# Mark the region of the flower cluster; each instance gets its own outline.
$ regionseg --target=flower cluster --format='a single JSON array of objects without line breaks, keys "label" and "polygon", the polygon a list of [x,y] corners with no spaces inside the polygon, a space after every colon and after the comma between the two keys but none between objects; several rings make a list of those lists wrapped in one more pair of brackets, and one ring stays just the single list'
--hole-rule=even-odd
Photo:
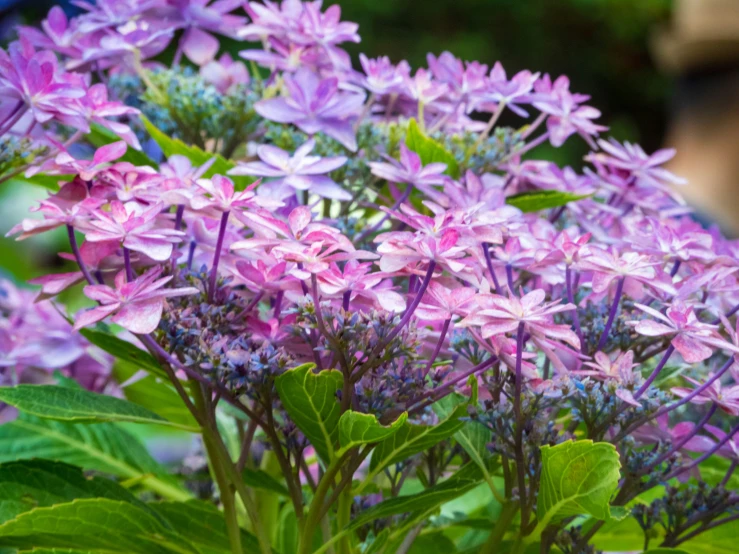
[{"label": "flower cluster", "polygon": [[[546,518],[544,450],[589,440],[614,444],[624,473],[611,504],[622,507],[658,484],[691,480],[708,458],[726,460],[724,478],[700,490],[711,510],[701,510],[682,498],[684,521],[669,528],[664,545],[677,546],[736,511],[739,495],[725,491],[738,460],[734,440],[739,412],[739,327],[739,244],[695,223],[674,187],[682,182],[662,166],[676,154],[668,149],[648,155],[639,146],[600,138],[606,130],[586,95],[572,91],[567,77],[522,71],[510,76],[500,63],[465,62],[446,52],[429,56],[427,69],[363,56],[356,71],[341,44],[359,41],[356,24],[341,21],[339,7],[295,0],[255,2],[207,1],[101,1],[70,21],[55,7],[39,29],[22,28],[19,40],[0,53],[0,119],[3,132],[47,146],[50,153],[21,166],[30,180],[38,173],[55,177],[60,186],[9,234],[22,238],[64,226],[78,270],[37,279],[46,298],[83,281],[85,296],[98,305],[75,314],[75,330],[107,320],[129,331],[170,370],[174,384],[185,378],[202,386],[212,410],[223,400],[249,416],[240,465],[265,459],[265,447],[276,455],[301,528],[300,553],[309,552],[329,494],[355,494],[365,510],[377,489],[396,496],[408,477],[431,487],[464,462],[498,457],[506,487],[491,490],[510,519],[488,539],[500,541],[517,511],[520,541],[563,545],[577,553],[597,539],[601,522],[580,529],[568,525],[574,515],[599,515],[586,509]],[[66,328],[56,365],[22,358],[64,322],[47,312],[42,322],[2,330],[20,336],[3,363],[55,368],[77,363],[86,349]],[[346,448],[338,417],[368,416],[387,434],[402,427],[409,444],[399,457],[389,456],[381,435]],[[561,167],[536,157],[539,145],[559,147],[569,139],[584,140],[591,150],[580,168]],[[311,400],[311,418],[326,418],[317,434],[286,382],[306,364],[314,364],[301,394],[322,394],[323,405],[336,405],[336,419]],[[672,521],[675,492],[635,514],[650,538],[658,521]],[[263,48],[240,51],[241,62],[219,52],[218,36],[261,43]],[[362,540],[398,539],[390,529],[378,525],[357,535]],[[479,450],[454,435],[463,424],[474,429]],[[173,41],[176,52],[172,68],[163,68],[158,56]],[[410,437],[431,430],[432,440],[414,451]],[[520,119],[515,129],[498,125],[503,113]],[[347,524],[351,506],[343,500],[336,517]],[[303,488],[315,495],[309,511],[303,511]],[[405,540],[425,525],[411,517]],[[369,468],[361,464],[379,442]]]}]

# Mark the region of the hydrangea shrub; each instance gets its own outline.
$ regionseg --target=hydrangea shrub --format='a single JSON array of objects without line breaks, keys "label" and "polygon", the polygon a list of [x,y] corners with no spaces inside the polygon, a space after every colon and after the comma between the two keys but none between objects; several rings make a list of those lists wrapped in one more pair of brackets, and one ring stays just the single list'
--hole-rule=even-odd
[{"label": "hydrangea shrub", "polygon": [[[0,398],[4,423],[0,428],[0,546],[10,552],[112,554],[507,552],[735,552],[739,412],[738,243],[693,222],[675,187],[682,181],[662,167],[674,150],[646,154],[639,146],[610,139],[587,95],[573,92],[567,77],[521,71],[429,54],[427,69],[361,56],[356,70],[341,44],[360,41],[356,24],[341,21],[339,8],[316,1],[101,0],[70,20],[55,6],[39,28],[20,27],[18,40],[0,52],[0,178],[49,188],[49,196],[8,233],[19,240],[58,228],[66,230],[74,271],[37,277],[38,293],[3,280],[0,290]],[[168,427],[196,436],[197,453],[173,468],[156,461],[132,430],[135,423]],[[567,140],[584,140],[591,149],[580,167],[561,168],[541,158],[541,146],[561,147]],[[56,295],[80,285],[90,307],[70,311]]]}]

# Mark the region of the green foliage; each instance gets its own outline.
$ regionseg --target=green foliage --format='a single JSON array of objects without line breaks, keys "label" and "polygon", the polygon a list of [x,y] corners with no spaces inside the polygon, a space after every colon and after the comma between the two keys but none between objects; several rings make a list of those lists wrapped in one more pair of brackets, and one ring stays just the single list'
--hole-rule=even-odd
[{"label": "green foliage", "polygon": [[314,373],[315,364],[304,364],[282,374],[276,380],[276,388],[286,410],[299,429],[304,433],[324,461],[330,461],[334,456],[334,447],[338,438],[340,410],[337,394],[343,386],[343,376],[338,370],[325,370],[318,373]]},{"label": "green foliage", "polygon": [[[120,137],[108,129],[96,123],[90,125],[91,132],[85,136],[87,141],[97,148],[109,144],[121,141]],[[159,166],[143,152],[128,146],[126,153],[117,161],[122,162],[128,162],[137,166],[149,166],[156,169]]]},{"label": "green foliage", "polygon": [[127,490],[113,481],[99,477],[86,478],[80,468],[63,463],[40,459],[3,463],[0,467],[0,524],[8,521],[23,513],[37,508],[46,507],[82,498],[104,498],[130,503],[146,511],[154,512]]},{"label": "green foliage", "polygon": [[352,521],[351,528],[354,529],[375,520],[399,514],[412,512],[427,511],[464,494],[480,484],[482,480],[482,474],[479,468],[473,464],[468,464],[440,484],[435,485],[417,494],[395,497],[384,501],[364,511]]},{"label": "green foliage", "polygon": [[[113,368],[116,379],[122,386],[123,393],[127,399],[161,416],[176,426],[188,431],[197,431],[199,427],[197,423],[174,389],[165,381],[155,375],[148,374],[144,376],[136,375],[139,371],[139,365],[118,360]],[[136,376],[133,382],[127,382]]]},{"label": "green foliage", "polygon": [[256,489],[261,489],[279,494],[285,496],[289,494],[286,487],[265,471],[246,468],[242,472],[242,476],[243,480],[247,485]]},{"label": "green foliage", "polygon": [[370,475],[375,474],[389,465],[403,460],[426,449],[451,436],[464,426],[464,422],[458,419],[466,415],[466,405],[460,405],[451,412],[447,418],[442,420],[436,425],[423,425],[413,424],[405,421],[398,431],[388,438],[379,443],[373,452],[370,467]]},{"label": "green foliage", "polygon": [[94,393],[81,389],[51,385],[20,385],[13,387],[0,387],[0,400],[25,412],[43,418],[81,423],[92,423],[112,421],[169,425],[179,427],[151,411],[136,404],[114,397]]},{"label": "green foliage", "polygon": [[552,190],[538,190],[540,191],[528,192],[514,195],[506,198],[506,203],[521,210],[525,213],[537,212],[542,210],[560,207],[565,205],[588,197],[590,195],[580,195]]},{"label": "green foliage", "polygon": [[[236,167],[235,163],[226,159],[219,154],[206,152],[197,146],[193,145],[188,146],[179,139],[173,138],[167,135],[161,131],[149,121],[146,117],[142,115],[141,119],[147,131],[159,146],[166,157],[174,155],[182,155],[186,157],[196,166],[201,166],[215,157],[215,162],[203,176],[207,178],[217,174],[222,175],[226,175],[228,171]],[[244,176],[233,176],[232,179],[237,190],[243,190],[255,180]]]},{"label": "green foliage", "polygon": [[159,364],[153,356],[147,352],[138,348],[132,344],[117,337],[109,333],[90,329],[81,329],[79,332],[91,343],[119,359],[123,360],[155,374],[166,377]]},{"label": "green foliage", "polygon": [[341,415],[339,422],[339,442],[343,451],[353,447],[365,444],[379,442],[390,437],[398,431],[407,420],[408,414],[404,412],[391,424],[387,426],[382,426],[374,415],[355,412],[350,410]]},{"label": "green foliage", "polygon": [[82,425],[39,418],[22,412],[17,419],[0,426],[0,463],[37,458],[47,458],[118,476],[122,478],[135,481],[165,497],[175,500],[187,500],[191,495],[179,486],[149,454],[144,446],[133,436],[115,423],[103,423]]},{"label": "green foliage", "polygon": [[567,441],[553,447],[546,445],[541,447],[542,465],[541,481],[538,502],[538,518],[543,526],[570,516],[587,514],[604,521],[610,517],[609,504],[612,495],[617,488],[620,475],[620,463],[618,453],[611,443],[594,443],[590,440]]},{"label": "green foliage", "polygon": [[445,149],[442,145],[425,135],[419,127],[415,119],[411,119],[409,123],[405,141],[408,148],[420,156],[421,162],[425,165],[432,163],[443,163],[447,165],[446,173],[455,178],[459,178],[460,174],[460,169],[458,163],[452,154]]}]

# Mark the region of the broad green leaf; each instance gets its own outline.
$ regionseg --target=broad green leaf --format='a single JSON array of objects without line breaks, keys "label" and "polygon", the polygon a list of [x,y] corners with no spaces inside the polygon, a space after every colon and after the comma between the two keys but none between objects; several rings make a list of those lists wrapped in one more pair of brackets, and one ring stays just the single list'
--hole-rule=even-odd
[{"label": "broad green leaf", "polygon": [[657,548],[653,549],[650,549],[644,552],[644,554],[690,554],[687,550],[680,549],[666,548]]},{"label": "broad green leaf", "polygon": [[458,419],[466,415],[466,405],[460,405],[451,412],[449,416],[441,421],[436,425],[423,425],[413,424],[405,421],[398,431],[388,438],[379,443],[373,452],[367,481],[387,466],[405,459],[426,449],[451,436],[464,426],[464,422]]},{"label": "broad green leaf", "polygon": [[[466,421],[460,430],[453,435],[458,444],[463,448],[470,458],[480,469],[486,482],[491,489],[496,488],[489,470],[493,456],[487,446],[492,440],[492,431],[479,422],[473,421]],[[433,405],[434,412],[440,417],[447,417],[460,405],[467,400],[461,395],[453,393]],[[477,396],[477,379],[471,379],[472,397],[470,402],[476,404]]]},{"label": "broad green leaf", "polygon": [[[193,545],[203,554],[231,554],[231,549],[224,517],[222,512],[212,504],[198,500],[193,500],[186,502],[163,502],[150,504],[154,509],[169,522],[171,528],[183,538],[185,543]],[[245,554],[260,553],[258,541],[254,535],[242,530],[242,549]]]},{"label": "broad green leaf", "polygon": [[471,490],[482,482],[482,474],[479,468],[473,464],[468,464],[442,482],[416,494],[400,496],[383,501],[364,511],[351,522],[350,528],[355,529],[373,521],[399,514],[434,509],[444,503],[454,499]]},{"label": "broad green leaf", "polygon": [[168,499],[183,501],[192,498],[149,454],[141,443],[132,435],[114,423],[80,425],[39,418],[22,412],[17,419],[0,426],[0,463],[18,460],[41,458],[55,460],[114,475],[129,480],[139,481],[142,485]]},{"label": "broad green leaf", "polygon": [[[122,140],[118,135],[106,128],[93,122],[90,126],[91,131],[85,138],[96,148]],[[159,166],[143,152],[128,146],[126,153],[117,161],[124,162],[128,162],[136,166],[149,166],[155,169]]]},{"label": "broad green leaf", "polygon": [[100,498],[90,499],[80,499],[67,503],[34,509],[0,525],[0,546],[10,546],[22,549],[33,547],[89,549],[99,549],[130,554],[198,554],[197,550],[154,515],[128,502]]},{"label": "broad green leaf", "polygon": [[157,517],[155,512],[124,488],[112,480],[99,477],[88,478],[83,474],[82,469],[68,464],[47,460],[35,459],[7,463],[0,465],[0,524],[10,520],[25,512],[41,507],[46,507],[82,498],[104,498],[129,502]]},{"label": "broad green leaf", "polygon": [[553,190],[540,190],[538,191],[521,193],[507,197],[506,203],[519,209],[524,213],[537,212],[542,210],[564,206],[569,203],[574,202],[588,197],[591,195],[581,195]]},{"label": "broad green leaf", "polygon": [[43,418],[81,423],[93,423],[113,421],[169,425],[180,427],[166,420],[160,416],[136,404],[119,398],[98,394],[82,389],[72,389],[64,386],[46,385],[18,385],[14,387],[0,387],[0,400],[17,408],[22,411]]},{"label": "broad green leaf", "polygon": [[552,447],[548,445],[541,447],[542,469],[537,513],[540,528],[567,517],[586,514],[605,521],[610,517],[609,502],[618,485],[620,474],[620,463],[618,453],[611,443],[594,443],[590,439],[589,440],[568,441]]},{"label": "broad green leaf", "polygon": [[115,363],[113,372],[116,379],[122,386],[122,392],[127,399],[188,430],[197,431],[199,426],[179,396],[169,382],[154,375],[137,376],[132,380],[139,370],[138,365],[119,360]]},{"label": "broad green leaf", "polygon": [[343,450],[364,444],[379,442],[390,437],[400,429],[406,421],[408,416],[407,412],[403,412],[394,422],[387,426],[382,425],[374,415],[355,412],[351,410],[343,413],[339,421],[339,442]]},{"label": "broad green leaf", "polygon": [[285,486],[265,471],[261,470],[254,470],[245,468],[242,473],[242,477],[245,484],[256,489],[261,489],[276,493],[284,496],[288,496],[289,492]]},{"label": "broad green leaf", "polygon": [[26,177],[21,174],[10,179],[5,186],[28,185],[28,184],[41,187],[53,192],[59,191],[60,187],[59,183],[71,181],[74,177],[74,175],[48,175],[39,173],[30,177]]},{"label": "broad green leaf", "polygon": [[441,531],[437,531],[426,534],[419,535],[413,543],[409,550],[409,554],[448,554],[457,551],[454,542]]},{"label": "broad green leaf", "polygon": [[[147,131],[159,146],[166,157],[174,155],[182,155],[186,157],[196,166],[201,166],[210,160],[215,157],[215,162],[203,176],[207,178],[217,174],[226,176],[228,171],[236,167],[236,163],[223,157],[219,154],[206,152],[194,145],[187,145],[179,139],[173,138],[168,136],[151,123],[145,116],[141,115],[141,119]],[[243,176],[228,176],[232,179],[237,190],[242,190],[255,181],[254,179]]]},{"label": "broad green leaf", "polygon": [[340,414],[340,406],[337,396],[343,385],[343,376],[338,370],[324,370],[319,373],[313,372],[315,364],[304,364],[282,374],[276,380],[276,388],[286,410],[299,429],[306,435],[320,457],[326,462],[334,457],[334,446],[338,437],[338,425]]},{"label": "broad green leaf", "polygon": [[408,149],[416,153],[420,158],[423,165],[427,165],[431,163],[443,163],[447,165],[446,173],[455,179],[460,177],[460,171],[458,163],[452,154],[448,151],[439,143],[425,135],[419,127],[415,119],[411,119],[409,123],[405,141]]},{"label": "broad green leaf", "polygon": [[[65,548],[35,548],[31,550],[16,551],[14,548],[13,553],[26,554],[110,554],[116,551],[98,549],[92,550],[85,549],[85,550]],[[1,550],[0,554],[4,554]]]},{"label": "broad green leaf", "polygon": [[89,342],[115,357],[133,364],[140,368],[166,378],[166,375],[155,358],[149,353],[128,342],[121,339],[109,333],[90,329],[81,329],[80,334],[86,338]]}]

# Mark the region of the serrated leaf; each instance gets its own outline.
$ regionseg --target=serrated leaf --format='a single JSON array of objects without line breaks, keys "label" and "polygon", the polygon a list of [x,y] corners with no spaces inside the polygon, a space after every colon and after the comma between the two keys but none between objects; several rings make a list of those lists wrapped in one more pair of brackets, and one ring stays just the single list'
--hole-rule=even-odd
[{"label": "serrated leaf", "polygon": [[157,517],[155,512],[149,508],[126,489],[111,480],[100,477],[87,478],[80,468],[65,463],[39,459],[8,462],[0,466],[0,523],[10,520],[25,512],[41,507],[46,507],[82,498],[107,498],[131,503]]},{"label": "serrated leaf", "polygon": [[116,379],[122,385],[122,392],[127,399],[150,410],[169,421],[174,423],[189,431],[198,431],[199,427],[192,415],[169,382],[154,375],[139,376],[128,383],[139,371],[138,366],[118,359],[114,366],[113,372]]},{"label": "serrated leaf", "polygon": [[538,191],[522,193],[510,196],[506,198],[506,203],[521,210],[522,212],[529,213],[563,206],[571,202],[574,202],[588,197],[591,195],[581,195],[553,190],[538,190]]},{"label": "serrated leaf", "polygon": [[553,446],[541,446],[542,468],[537,514],[541,526],[575,515],[589,515],[602,520],[607,520],[610,516],[609,505],[610,499],[617,487],[620,476],[620,465],[619,456],[614,446],[609,443],[594,443],[590,439],[589,440],[569,441]]},{"label": "serrated leaf", "polygon": [[149,454],[141,443],[132,435],[114,423],[103,423],[80,425],[40,418],[21,412],[17,419],[0,426],[0,463],[35,458],[44,458],[63,462],[137,481],[166,498],[176,500],[187,500],[191,497]]},{"label": "serrated leaf", "polygon": [[99,549],[130,554],[198,554],[198,550],[191,546],[154,515],[128,502],[98,498],[75,500],[71,502],[32,510],[0,525],[0,546],[13,546],[21,549],[32,547],[90,549]]},{"label": "serrated leaf", "polygon": [[398,431],[406,421],[408,416],[407,412],[403,412],[394,422],[387,426],[382,425],[374,415],[355,412],[350,410],[341,415],[339,422],[339,442],[343,450],[357,446],[370,443],[379,442],[390,437]]},{"label": "serrated leaf", "polygon": [[[192,500],[187,502],[161,502],[150,505],[169,522],[171,528],[187,542],[196,547],[203,554],[231,554],[231,549],[223,513],[210,503],[198,500]],[[258,541],[254,535],[242,530],[242,551],[246,554],[256,554],[260,552]]]},{"label": "serrated leaf", "polygon": [[[223,157],[219,154],[206,152],[194,145],[187,145],[179,139],[170,137],[160,130],[148,120],[145,116],[141,115],[141,119],[147,131],[159,146],[166,157],[174,155],[182,155],[186,157],[196,166],[201,166],[213,158],[215,158],[214,163],[202,177],[209,178],[216,174],[226,176],[228,171],[236,167],[236,163]],[[237,190],[242,190],[255,181],[254,179],[243,176],[228,176],[232,179]]]},{"label": "serrated leaf", "polygon": [[278,393],[286,410],[299,429],[304,433],[320,457],[326,462],[334,457],[334,446],[338,437],[338,424],[340,416],[340,406],[337,396],[343,385],[343,376],[338,370],[324,370],[319,373],[313,371],[315,364],[304,364],[282,374],[275,381]]},{"label": "serrated leaf", "polygon": [[98,394],[82,389],[72,389],[64,386],[46,385],[18,385],[14,387],[0,387],[0,401],[13,406],[24,412],[48,419],[81,423],[95,423],[113,421],[167,425],[181,427],[138,405],[115,397]]},{"label": "serrated leaf", "polygon": [[356,529],[369,522],[399,514],[414,512],[421,510],[426,511],[456,498],[478,486],[482,481],[482,474],[479,468],[473,464],[468,464],[442,482],[416,494],[396,497],[385,500],[364,511],[351,522],[350,529]]},{"label": "serrated leaf", "polygon": [[459,430],[465,424],[458,419],[466,414],[466,405],[460,405],[451,412],[447,418],[442,420],[436,425],[420,425],[404,422],[400,429],[390,437],[379,443],[373,452],[370,467],[370,477],[389,465],[403,460],[426,449],[451,436]]},{"label": "serrated leaf", "polygon": [[[86,140],[97,148],[122,140],[118,135],[106,128],[96,123],[90,125],[91,132],[86,135]],[[116,161],[121,162],[128,162],[136,166],[149,166],[155,169],[159,166],[143,152],[135,149],[129,145],[125,154]]]},{"label": "serrated leaf", "polygon": [[456,180],[460,175],[460,171],[458,163],[452,154],[448,151],[440,144],[423,133],[419,127],[415,119],[411,119],[409,123],[405,141],[407,147],[419,156],[423,165],[427,165],[431,163],[443,163],[447,165],[446,173]]},{"label": "serrated leaf", "polygon": [[80,334],[86,338],[89,342],[115,357],[130,363],[140,368],[166,378],[166,375],[155,358],[149,353],[128,342],[121,339],[112,334],[91,329],[80,329]]}]

